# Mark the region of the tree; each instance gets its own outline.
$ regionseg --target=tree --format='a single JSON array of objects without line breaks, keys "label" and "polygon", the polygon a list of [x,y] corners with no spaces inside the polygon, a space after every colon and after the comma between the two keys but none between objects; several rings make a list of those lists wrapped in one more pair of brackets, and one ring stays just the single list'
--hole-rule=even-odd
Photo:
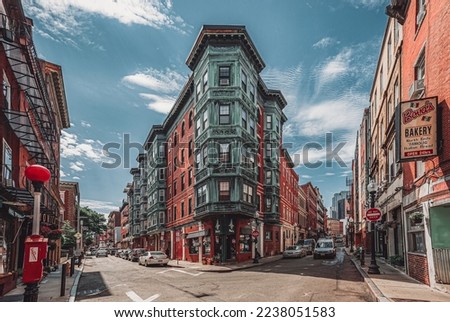
[{"label": "tree", "polygon": [[85,242],[89,240],[95,240],[94,235],[103,235],[106,231],[106,219],[104,215],[97,212],[93,210],[88,207],[81,207],[80,210],[80,216],[83,221],[83,225],[85,228],[83,231],[83,239]]},{"label": "tree", "polygon": [[76,235],[76,230],[71,226],[70,221],[65,221],[62,227],[62,248],[64,249],[68,249],[72,248],[76,246],[76,240],[75,233]]}]

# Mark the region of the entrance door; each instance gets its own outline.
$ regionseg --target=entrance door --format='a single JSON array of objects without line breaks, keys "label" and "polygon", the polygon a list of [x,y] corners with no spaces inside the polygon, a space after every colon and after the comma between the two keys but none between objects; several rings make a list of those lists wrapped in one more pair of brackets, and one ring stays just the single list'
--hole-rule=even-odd
[{"label": "entrance door", "polygon": [[435,269],[436,271],[436,282],[447,284],[450,284],[450,209],[450,205],[445,205],[447,206],[435,207],[430,208],[430,215],[431,235],[432,249]]}]

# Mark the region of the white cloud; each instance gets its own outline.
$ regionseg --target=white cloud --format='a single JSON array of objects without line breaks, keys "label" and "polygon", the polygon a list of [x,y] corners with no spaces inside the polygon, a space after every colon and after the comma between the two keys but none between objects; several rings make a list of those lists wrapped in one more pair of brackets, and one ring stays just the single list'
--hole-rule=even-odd
[{"label": "white cloud", "polygon": [[313,177],[309,175],[301,175],[301,178],[310,179]]},{"label": "white cloud", "polygon": [[63,170],[60,170],[60,176],[61,178],[66,177],[66,175]]},{"label": "white cloud", "polygon": [[336,173],[327,172],[326,174],[325,172],[325,176],[334,176],[335,174]]},{"label": "white cloud", "polygon": [[82,207],[87,207],[100,213],[107,214],[108,214],[112,211],[117,210],[119,210],[119,206],[114,204],[113,202],[95,200],[87,199],[81,199],[80,203]]},{"label": "white cloud", "polygon": [[346,130],[353,131],[358,127],[362,117],[362,108],[368,105],[368,98],[365,94],[357,93],[345,92],[335,99],[325,100],[309,106],[302,106],[299,110],[297,115],[291,119],[295,124],[296,134],[309,137],[313,136],[322,135],[328,132],[333,132],[341,130]]},{"label": "white cloud", "polygon": [[357,8],[361,7],[365,7],[371,9],[384,6],[388,3],[387,2],[386,0],[344,0]]},{"label": "white cloud", "polygon": [[141,71],[134,74],[123,77],[122,81],[130,87],[137,86],[145,88],[153,93],[139,93],[140,97],[150,101],[147,105],[148,108],[157,112],[166,114],[169,113],[175,101],[177,96],[186,82],[188,78],[171,69],[166,69],[162,71],[150,68],[144,71]]},{"label": "white cloud", "polygon": [[84,163],[80,161],[75,161],[77,162],[70,162],[70,164],[69,168],[73,170],[74,171],[79,172],[84,170]]},{"label": "white cloud", "polygon": [[87,122],[82,120],[81,122],[81,126],[83,127],[90,128],[91,126],[91,124]]},{"label": "white cloud", "polygon": [[90,160],[94,162],[103,162],[106,158],[103,152],[103,145],[99,140],[94,141],[89,139],[81,140],[75,134],[69,133],[63,130],[61,137],[61,157],[69,159],[79,158],[86,159]]},{"label": "white cloud", "polygon": [[323,65],[318,68],[318,72],[316,77],[318,77],[317,86],[319,91],[325,85],[334,81],[338,78],[350,71],[352,54],[352,48],[346,48],[337,55],[333,57],[326,61]]},{"label": "white cloud", "polygon": [[341,43],[335,39],[334,39],[330,37],[326,37],[324,38],[323,38],[314,44],[313,45],[314,48],[318,48],[321,49],[337,44]]},{"label": "white cloud", "polygon": [[75,180],[80,180],[80,177],[77,176],[73,176],[72,179]]},{"label": "white cloud", "polygon": [[129,25],[140,25],[147,26],[158,29],[169,28],[184,33],[186,29],[190,28],[181,17],[176,15],[172,10],[173,6],[172,1],[148,0],[63,0],[23,0],[24,7],[28,15],[40,21],[42,30],[39,32],[48,38],[67,43],[71,43],[77,48],[76,44],[83,36],[86,43],[90,42],[86,37],[85,31],[89,29],[89,16],[100,16],[106,18],[115,20],[122,24]]}]

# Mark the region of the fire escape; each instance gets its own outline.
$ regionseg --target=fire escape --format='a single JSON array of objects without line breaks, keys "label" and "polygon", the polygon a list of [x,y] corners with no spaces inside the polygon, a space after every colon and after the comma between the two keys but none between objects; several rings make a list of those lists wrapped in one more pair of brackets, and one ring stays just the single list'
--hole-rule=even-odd
[{"label": "fire escape", "polygon": [[[38,60],[31,33],[31,22],[24,16],[20,3],[16,1],[6,1],[8,4],[7,11],[9,15],[1,15],[0,36],[1,47],[13,72],[18,88],[11,88],[12,93],[11,97],[20,97],[18,106],[2,106],[2,110],[8,122],[14,133],[29,153],[29,163],[43,165],[50,170],[52,178],[58,178],[57,145],[59,144],[56,127],[55,118],[39,60]],[[45,188],[42,195],[42,202],[41,209],[43,213],[56,215],[60,212],[57,199]],[[6,190],[19,201],[32,205],[32,197],[28,190],[20,189],[10,186]]]}]

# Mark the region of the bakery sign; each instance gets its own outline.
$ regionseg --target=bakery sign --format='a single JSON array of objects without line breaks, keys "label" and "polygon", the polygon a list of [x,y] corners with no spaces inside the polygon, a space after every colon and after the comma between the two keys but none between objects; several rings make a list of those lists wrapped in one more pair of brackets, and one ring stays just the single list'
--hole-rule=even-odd
[{"label": "bakery sign", "polygon": [[398,132],[399,144],[399,160],[402,162],[421,159],[437,155],[437,97],[432,97],[400,103],[400,109],[397,120],[400,128]]}]

